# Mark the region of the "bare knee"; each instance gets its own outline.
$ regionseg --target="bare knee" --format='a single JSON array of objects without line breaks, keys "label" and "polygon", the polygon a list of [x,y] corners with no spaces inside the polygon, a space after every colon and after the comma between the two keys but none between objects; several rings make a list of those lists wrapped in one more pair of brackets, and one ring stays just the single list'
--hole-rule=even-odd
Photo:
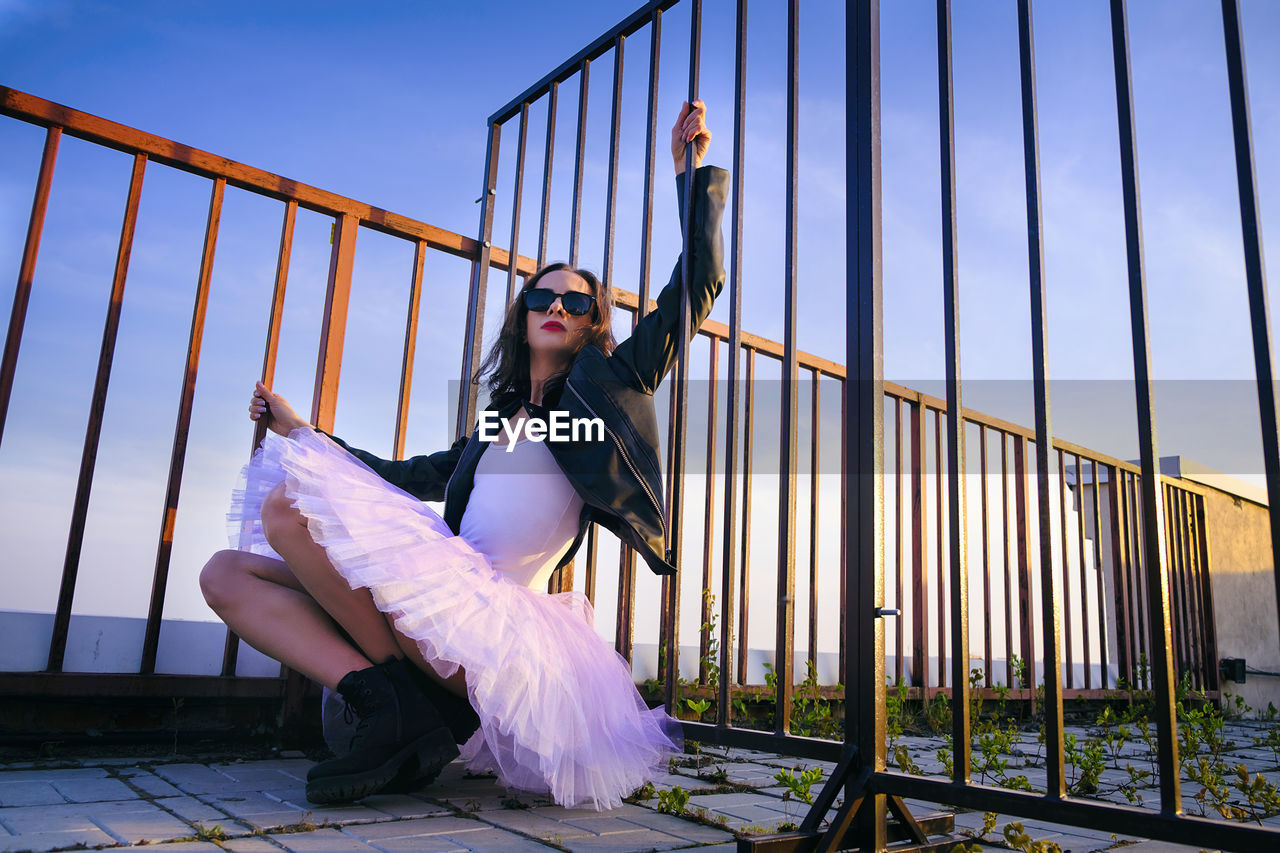
[{"label": "bare knee", "polygon": [[282,534],[287,534],[296,530],[300,525],[301,515],[286,493],[284,484],[282,483],[272,489],[263,501],[261,515],[261,521],[264,534],[269,543],[274,544]]},{"label": "bare knee", "polygon": [[247,577],[248,571],[244,560],[245,552],[233,550],[223,550],[214,554],[201,571],[199,581],[205,601],[214,612],[221,614],[227,606],[237,599],[237,594]]}]

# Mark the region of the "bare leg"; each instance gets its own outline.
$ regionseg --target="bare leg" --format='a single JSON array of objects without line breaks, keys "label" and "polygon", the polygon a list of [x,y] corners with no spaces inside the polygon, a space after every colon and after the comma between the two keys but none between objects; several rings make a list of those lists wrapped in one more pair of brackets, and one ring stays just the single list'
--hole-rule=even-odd
[{"label": "bare leg", "polygon": [[228,550],[216,553],[201,571],[200,582],[206,601],[231,629],[254,648],[333,689],[346,673],[371,666],[369,660],[342,636],[332,619],[301,586],[286,564],[276,559],[239,551]]},{"label": "bare leg", "polygon": [[465,696],[465,675],[461,670],[448,679],[443,679],[431,664],[424,659],[416,645],[393,628],[388,617],[378,610],[369,591],[363,588],[353,589],[334,568],[323,547],[313,540],[302,515],[291,503],[282,484],[269,493],[263,504],[262,516],[263,530],[273,549],[282,556],[300,584],[319,606],[339,623],[370,661],[380,662],[392,657],[407,656],[425,672],[452,692]]}]

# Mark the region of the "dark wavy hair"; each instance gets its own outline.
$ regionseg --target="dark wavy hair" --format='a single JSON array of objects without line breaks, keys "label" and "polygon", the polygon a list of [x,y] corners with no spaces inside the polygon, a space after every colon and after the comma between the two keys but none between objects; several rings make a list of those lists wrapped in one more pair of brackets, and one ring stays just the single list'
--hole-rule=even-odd
[{"label": "dark wavy hair", "polygon": [[[543,267],[530,277],[507,308],[499,335],[472,380],[479,385],[487,375],[486,385],[492,405],[499,405],[513,394],[527,399],[531,393],[529,347],[526,333],[528,312],[522,297],[523,292],[535,288],[543,276],[556,270],[566,270],[579,276],[587,282],[595,299],[589,318],[589,324],[584,327],[575,344],[573,355],[586,346],[595,346],[610,355],[616,345],[611,323],[613,303],[611,288],[588,270],[576,269],[565,263],[553,263]],[[558,400],[568,368],[552,376],[544,386],[543,405],[552,405]]]}]

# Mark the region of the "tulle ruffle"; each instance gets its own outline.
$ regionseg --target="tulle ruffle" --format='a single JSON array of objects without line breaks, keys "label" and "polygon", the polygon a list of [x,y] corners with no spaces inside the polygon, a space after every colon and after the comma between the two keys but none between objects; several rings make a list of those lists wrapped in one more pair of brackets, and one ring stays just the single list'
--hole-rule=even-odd
[{"label": "tulle ruffle", "polygon": [[243,471],[228,517],[233,548],[276,557],[263,536],[260,519],[262,501],[282,481],[289,498],[308,520],[308,529],[352,588],[368,587],[377,605],[445,676],[465,668],[469,698],[482,724],[461,752],[470,770],[496,772],[500,782],[514,788],[550,794],[558,804],[611,808],[665,765],[669,755],[680,748],[679,725],[661,710],[646,708],[636,689],[627,662],[594,631],[592,606],[581,593],[548,594],[510,582],[426,505],[386,481],[323,434],[300,428],[284,438],[271,433]]}]

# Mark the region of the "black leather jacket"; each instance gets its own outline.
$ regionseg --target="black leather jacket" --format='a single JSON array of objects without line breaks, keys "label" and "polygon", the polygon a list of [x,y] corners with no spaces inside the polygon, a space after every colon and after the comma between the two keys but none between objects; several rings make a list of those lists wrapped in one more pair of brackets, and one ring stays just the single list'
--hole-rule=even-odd
[{"label": "black leather jacket", "polygon": [[[609,356],[594,346],[584,347],[576,356],[555,409],[566,411],[571,418],[601,418],[607,428],[604,441],[547,441],[548,448],[584,503],[578,535],[559,565],[569,563],[593,520],[636,550],[656,574],[674,574],[671,552],[665,549],[666,533],[658,431],[653,393],[677,359],[680,285],[680,261],[657,299],[657,306]],[[386,480],[423,500],[444,500],[443,518],[456,535],[472,488],[475,469],[488,444],[480,439],[475,428],[445,451],[398,461],[385,460],[335,440]],[[695,172],[690,295],[690,339],[706,318],[725,281],[721,224],[728,190],[728,171],[706,165]],[[532,417],[547,419],[550,409],[515,397],[496,410],[501,417],[513,416],[522,403]],[[677,199],[683,212],[683,178],[677,178]]]}]

